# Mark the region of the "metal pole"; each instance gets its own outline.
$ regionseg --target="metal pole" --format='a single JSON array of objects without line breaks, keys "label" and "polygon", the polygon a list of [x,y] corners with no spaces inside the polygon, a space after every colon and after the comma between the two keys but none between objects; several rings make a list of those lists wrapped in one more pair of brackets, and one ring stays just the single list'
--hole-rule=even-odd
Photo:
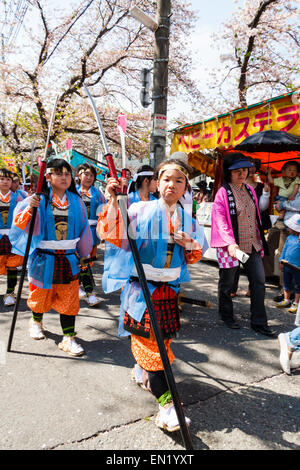
[{"label": "metal pole", "polygon": [[156,167],[159,163],[165,159],[167,110],[168,78],[169,44],[170,21],[171,7],[171,0],[157,0],[157,19],[158,27],[155,33],[153,76],[152,107],[152,126],[150,138],[150,165]]},{"label": "metal pole", "polygon": [[93,108],[95,118],[97,122],[100,134],[100,136],[102,140],[102,142],[105,154],[108,154],[109,152],[107,143],[104,131],[100,117],[97,109],[96,104],[89,90],[85,84],[83,84],[83,86],[89,98]]},{"label": "metal pole", "polygon": [[21,298],[22,291],[26,270],[30,247],[34,228],[37,211],[37,209],[35,206],[32,211],[32,217],[29,230],[27,243],[23,261],[22,269],[19,282],[18,290],[16,298],[11,326],[9,338],[8,342],[7,351],[9,352],[11,351],[11,347],[15,326],[17,318],[19,305]]}]

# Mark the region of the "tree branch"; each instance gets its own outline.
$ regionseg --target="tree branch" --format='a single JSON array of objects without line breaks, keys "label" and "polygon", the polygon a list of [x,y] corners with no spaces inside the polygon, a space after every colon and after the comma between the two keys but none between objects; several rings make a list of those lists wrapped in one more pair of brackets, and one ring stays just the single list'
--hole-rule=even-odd
[{"label": "tree branch", "polygon": [[[247,85],[246,87],[247,79],[247,73],[249,61],[251,56],[254,49],[255,35],[251,35],[249,38],[247,48],[242,61],[241,68],[239,83],[238,87],[239,95],[239,99],[241,107],[247,106],[246,95]],[[278,3],[279,0],[266,0],[261,2],[254,18],[252,22],[248,25],[250,29],[255,29],[258,25],[261,18],[263,14],[269,6],[273,3]]]},{"label": "tree branch", "polygon": [[36,0],[36,3],[40,12],[41,19],[44,27],[45,35],[43,43],[41,48],[37,66],[35,72],[37,72],[38,67],[44,63],[47,57],[48,50],[49,44],[49,32],[45,16],[44,17],[44,12],[39,0]]}]

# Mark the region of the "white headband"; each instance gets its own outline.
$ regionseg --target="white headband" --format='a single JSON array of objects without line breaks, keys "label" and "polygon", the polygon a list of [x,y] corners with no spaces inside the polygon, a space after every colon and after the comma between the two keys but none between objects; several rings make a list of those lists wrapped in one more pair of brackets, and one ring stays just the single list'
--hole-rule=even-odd
[{"label": "white headband", "polygon": [[161,175],[164,171],[169,170],[175,170],[179,171],[184,175],[188,182],[189,178],[189,175],[187,170],[182,166],[176,163],[169,162],[171,163],[166,163],[159,171],[158,176],[158,178],[159,180]]},{"label": "white headband", "polygon": [[132,178],[132,179],[135,183],[136,182],[138,177],[141,176],[153,176],[154,174],[154,172],[152,171],[141,171],[143,172],[135,173]]}]

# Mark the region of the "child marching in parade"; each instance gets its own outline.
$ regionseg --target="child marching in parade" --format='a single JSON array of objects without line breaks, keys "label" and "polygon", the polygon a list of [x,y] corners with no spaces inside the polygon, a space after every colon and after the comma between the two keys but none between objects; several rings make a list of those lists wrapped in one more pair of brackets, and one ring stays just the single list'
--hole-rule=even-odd
[{"label": "child marching in parade", "polygon": [[70,165],[64,159],[53,159],[48,163],[41,198],[37,195],[30,196],[20,203],[16,209],[14,223],[10,233],[10,237],[14,252],[24,255],[33,206],[38,208],[33,234],[28,267],[29,289],[28,305],[33,313],[30,323],[29,331],[32,339],[44,339],[43,314],[52,309],[56,310],[60,315],[60,321],[64,337],[58,347],[72,356],[81,356],[84,352],[82,347],[75,339],[75,318],[79,310],[79,287],[78,278],[80,270],[78,257],[87,257],[92,249],[92,235],[89,227],[86,209],[84,204],[77,192],[73,178]]},{"label": "child marching in parade", "polygon": [[[170,363],[175,359],[170,347],[172,340],[180,329],[180,314],[178,306],[178,296],[181,283],[191,280],[186,266],[200,260],[203,252],[207,249],[203,230],[192,217],[184,211],[178,202],[186,190],[188,182],[189,169],[182,161],[168,160],[159,167],[157,174],[160,199],[146,202],[142,201],[130,205],[128,213],[151,295],[157,317]],[[172,398],[166,379],[162,362],[151,324],[142,290],[129,246],[127,237],[123,231],[123,224],[118,207],[115,191],[119,184],[118,180],[110,177],[107,189],[111,196],[108,204],[100,215],[97,228],[100,238],[106,240],[106,249],[103,280],[103,288],[105,292],[111,292],[122,288],[119,327],[119,336],[131,335],[131,348],[134,358],[142,371],[143,384],[156,398],[159,404],[159,412],[155,422],[158,426],[171,432],[179,429],[179,424]],[[191,421],[186,417],[187,424]]]},{"label": "child marching in parade", "polygon": [[[97,221],[97,214],[100,210],[102,205],[107,202],[103,194],[100,190],[95,188],[94,184],[97,175],[95,167],[87,163],[80,165],[77,169],[77,175],[80,180],[80,185],[77,186],[77,190],[81,197],[87,209],[88,218],[93,238],[93,247],[89,257],[94,257],[97,252],[97,248],[100,241],[97,235],[96,229]],[[93,306],[98,304],[101,300],[93,293],[94,285],[91,269],[93,264],[91,261],[88,266],[81,267],[80,276],[79,281],[83,288],[79,287],[79,296],[81,299],[85,299],[89,306]]]},{"label": "child marching in parade", "polygon": [[135,202],[144,201],[149,201],[155,199],[154,193],[157,191],[157,186],[156,179],[154,176],[154,171],[152,167],[148,165],[142,165],[133,176],[132,181],[128,188],[128,205],[129,205]]},{"label": "child marching in parade", "polygon": [[11,191],[15,193],[20,193],[25,199],[28,195],[28,194],[25,190],[21,189],[20,184],[20,178],[17,173],[13,173],[13,180],[12,184]]},{"label": "child marching in parade", "polygon": [[12,247],[9,238],[9,233],[13,219],[13,212],[18,202],[22,201],[24,198],[21,193],[15,193],[11,191],[13,179],[13,173],[9,170],[1,167],[0,172],[0,275],[7,275],[7,289],[3,300],[5,306],[11,306],[15,304],[15,297],[14,292],[17,281],[17,268],[22,265],[23,260],[22,256],[16,255],[11,252]]}]

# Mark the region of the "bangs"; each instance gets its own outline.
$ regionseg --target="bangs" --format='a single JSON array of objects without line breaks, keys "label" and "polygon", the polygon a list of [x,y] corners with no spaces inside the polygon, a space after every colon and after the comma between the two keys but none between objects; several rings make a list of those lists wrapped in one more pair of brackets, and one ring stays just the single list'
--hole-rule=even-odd
[{"label": "bangs", "polygon": [[56,172],[62,172],[63,167],[64,168],[69,171],[68,172],[72,173],[72,169],[68,162],[66,160],[58,158],[54,158],[49,162],[47,164],[47,169],[52,169]]},{"label": "bangs", "polygon": [[13,173],[9,170],[4,168],[0,168],[0,177],[10,178],[13,182]]}]

